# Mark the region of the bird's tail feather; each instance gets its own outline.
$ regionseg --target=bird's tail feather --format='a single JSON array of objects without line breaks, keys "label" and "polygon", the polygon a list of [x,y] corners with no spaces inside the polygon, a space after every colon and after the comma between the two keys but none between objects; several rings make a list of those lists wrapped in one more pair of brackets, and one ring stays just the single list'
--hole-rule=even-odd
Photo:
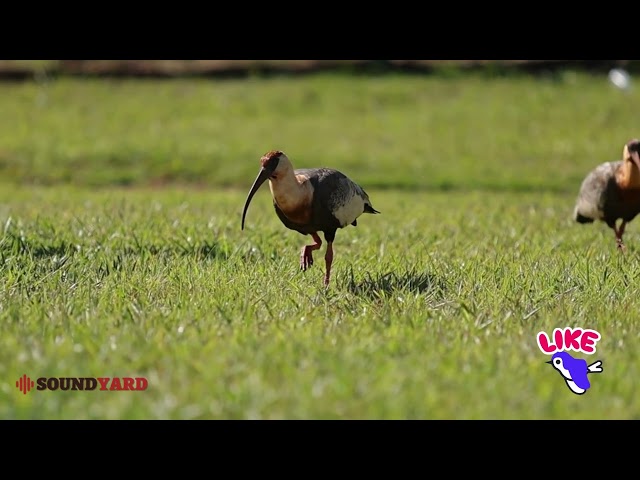
[{"label": "bird's tail feather", "polygon": [[603,371],[602,366],[602,361],[599,360],[595,362],[588,366],[588,371],[591,373],[599,373]]},{"label": "bird's tail feather", "polygon": [[591,223],[595,222],[594,221],[594,219],[587,217],[584,216],[579,213],[578,212],[575,216],[575,221],[582,224]]},{"label": "bird's tail feather", "polygon": [[371,205],[367,204],[365,204],[364,209],[364,213],[377,214],[379,214],[382,213],[374,209]]}]

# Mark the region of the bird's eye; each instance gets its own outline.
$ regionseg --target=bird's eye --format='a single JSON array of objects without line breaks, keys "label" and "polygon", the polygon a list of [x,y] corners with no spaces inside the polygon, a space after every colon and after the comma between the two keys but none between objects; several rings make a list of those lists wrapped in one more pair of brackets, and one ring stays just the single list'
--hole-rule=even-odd
[{"label": "bird's eye", "polygon": [[560,366],[562,362],[561,363],[561,359],[557,358],[555,360],[554,358],[554,363],[556,366]]}]

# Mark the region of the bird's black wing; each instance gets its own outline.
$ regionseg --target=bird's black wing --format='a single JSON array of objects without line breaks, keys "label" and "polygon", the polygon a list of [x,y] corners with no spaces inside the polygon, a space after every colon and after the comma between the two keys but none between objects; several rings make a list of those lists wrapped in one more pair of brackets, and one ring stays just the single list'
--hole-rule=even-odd
[{"label": "bird's black wing", "polygon": [[330,211],[334,211],[338,208],[343,205],[352,197],[356,195],[360,196],[366,203],[370,203],[368,196],[364,190],[340,171],[328,168],[318,168],[314,169],[300,169],[295,171],[296,174],[306,175],[314,188],[314,198],[323,205],[326,205]]},{"label": "bird's black wing", "polygon": [[341,228],[340,221],[335,217],[335,212],[355,194],[359,195],[366,200],[366,195],[361,188],[342,173],[334,169],[326,168],[315,168],[311,169],[295,169],[295,174],[307,177],[313,188],[313,228],[324,232],[327,241],[333,241],[337,229]]}]

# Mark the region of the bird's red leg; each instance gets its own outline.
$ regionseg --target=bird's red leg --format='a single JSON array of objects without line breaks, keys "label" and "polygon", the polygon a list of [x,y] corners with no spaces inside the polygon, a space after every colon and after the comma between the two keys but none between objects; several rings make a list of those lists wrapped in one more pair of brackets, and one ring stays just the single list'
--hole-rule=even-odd
[{"label": "bird's red leg", "polygon": [[307,245],[302,247],[300,259],[300,267],[302,271],[306,271],[313,263],[312,251],[320,248],[322,244],[322,240],[320,238],[317,233],[313,232],[311,235],[315,243],[311,245]]},{"label": "bird's red leg", "polygon": [[326,268],[326,272],[324,280],[324,284],[326,288],[329,284],[331,267],[333,259],[333,252],[332,243],[334,242],[327,242],[327,247],[325,256]]},{"label": "bird's red leg", "polygon": [[619,250],[623,252],[627,249],[626,248],[623,242],[622,237],[624,233],[626,225],[626,221],[622,221],[622,222],[619,228],[614,228],[617,243]]}]

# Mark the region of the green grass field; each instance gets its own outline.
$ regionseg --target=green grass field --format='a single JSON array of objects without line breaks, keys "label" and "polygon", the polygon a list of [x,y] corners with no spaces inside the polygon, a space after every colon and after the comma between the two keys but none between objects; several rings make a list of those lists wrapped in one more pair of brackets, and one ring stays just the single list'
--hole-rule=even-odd
[{"label": "green grass field", "polygon": [[[461,75],[372,77],[325,74],[305,77],[234,80],[56,80],[0,85],[0,418],[43,419],[640,419],[636,380],[640,375],[639,341],[640,223],[626,229],[627,255],[616,252],[613,233],[602,224],[576,225],[570,218],[581,179],[595,164],[620,157],[624,142],[640,135],[634,124],[639,93],[617,91],[602,77],[567,71],[551,77]],[[242,207],[264,151],[284,149],[296,167],[325,166],[336,167],[363,185],[381,215],[360,217],[357,228],[338,230],[331,287],[322,288],[324,244],[309,272],[299,272],[299,250],[309,239],[284,228],[274,214],[267,185],[253,199],[244,232],[239,229]],[[536,333],[566,326],[592,328],[603,334],[593,358],[603,360],[604,373],[591,375],[592,388],[583,396],[573,395],[536,345]],[[18,391],[15,381],[24,374],[37,377],[146,377],[150,385],[146,391]]]}]

